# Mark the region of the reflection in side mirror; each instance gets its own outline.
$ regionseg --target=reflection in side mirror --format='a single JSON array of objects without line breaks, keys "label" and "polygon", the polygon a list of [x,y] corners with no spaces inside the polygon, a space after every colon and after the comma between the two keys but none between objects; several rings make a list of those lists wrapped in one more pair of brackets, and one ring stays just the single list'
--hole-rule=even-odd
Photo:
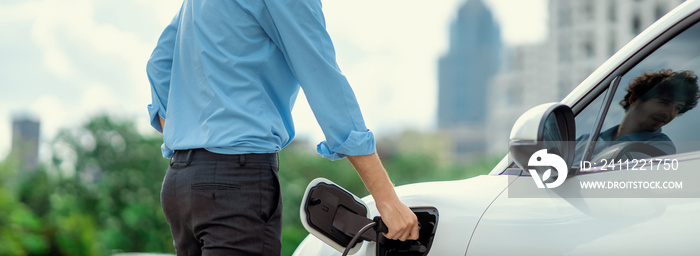
[{"label": "reflection in side mirror", "polygon": [[545,149],[548,153],[557,155],[562,158],[568,167],[572,166],[574,157],[575,143],[575,132],[574,117],[571,108],[566,105],[559,103],[547,103],[535,107],[527,111],[518,119],[514,125],[510,135],[510,150],[509,154],[512,160],[523,170],[527,171],[529,166],[528,162],[533,155],[540,150]]}]

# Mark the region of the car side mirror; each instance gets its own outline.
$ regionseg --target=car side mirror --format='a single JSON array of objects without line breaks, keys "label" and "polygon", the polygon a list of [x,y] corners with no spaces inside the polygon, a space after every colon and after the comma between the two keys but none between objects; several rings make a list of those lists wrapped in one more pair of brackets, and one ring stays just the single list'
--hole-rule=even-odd
[{"label": "car side mirror", "polygon": [[575,124],[573,112],[569,106],[559,103],[546,103],[537,106],[527,111],[518,118],[513,127],[510,135],[509,150],[509,155],[519,167],[526,171],[530,165],[529,162],[535,153],[541,150],[546,150],[548,154],[555,154],[563,159],[567,167],[571,167],[574,159],[575,143]]}]

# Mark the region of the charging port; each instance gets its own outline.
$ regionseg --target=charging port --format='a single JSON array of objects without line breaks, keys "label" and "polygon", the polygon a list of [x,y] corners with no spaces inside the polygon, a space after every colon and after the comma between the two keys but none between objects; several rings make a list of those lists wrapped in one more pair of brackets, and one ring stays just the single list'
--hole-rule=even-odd
[{"label": "charging port", "polygon": [[[301,220],[306,230],[337,250],[346,253],[353,254],[361,249],[363,241],[376,241],[376,255],[386,256],[401,255],[411,255],[422,256],[427,255],[432,245],[438,222],[438,210],[433,207],[413,207],[409,208],[416,214],[420,226],[419,238],[415,240],[402,242],[385,238],[381,233],[386,231],[386,227],[379,216],[370,218],[368,209],[362,200],[331,181],[324,178],[317,178],[308,185],[304,197],[300,211]],[[372,232],[365,228],[373,228]]]},{"label": "charging port", "polygon": [[438,212],[436,208],[427,207],[423,208],[410,208],[417,216],[420,227],[419,237],[418,240],[410,240],[403,242],[396,240],[390,240],[380,235],[377,245],[376,256],[392,256],[396,255],[421,256],[427,255],[431,247],[436,230],[438,221]]}]

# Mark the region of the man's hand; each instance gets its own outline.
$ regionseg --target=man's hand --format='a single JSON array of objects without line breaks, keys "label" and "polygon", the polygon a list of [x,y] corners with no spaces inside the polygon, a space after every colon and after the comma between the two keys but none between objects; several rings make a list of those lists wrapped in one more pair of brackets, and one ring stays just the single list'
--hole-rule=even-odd
[{"label": "man's hand", "polygon": [[419,231],[417,217],[406,205],[401,202],[395,192],[392,184],[377,154],[373,154],[364,156],[347,156],[357,171],[364,183],[375,200],[377,208],[384,222],[388,228],[389,232],[383,235],[390,239],[403,241],[410,240],[416,240],[419,236]]},{"label": "man's hand", "polygon": [[390,202],[381,202],[377,201],[376,204],[382,218],[382,220],[388,228],[389,232],[384,234],[384,236],[390,239],[403,241],[410,240],[415,240],[419,238],[419,228],[417,224],[418,223],[416,215],[405,205],[397,199]]}]

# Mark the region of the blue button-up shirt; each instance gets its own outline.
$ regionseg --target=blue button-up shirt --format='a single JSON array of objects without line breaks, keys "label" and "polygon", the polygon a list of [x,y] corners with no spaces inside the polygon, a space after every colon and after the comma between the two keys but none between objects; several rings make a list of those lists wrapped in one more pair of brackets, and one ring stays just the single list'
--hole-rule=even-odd
[{"label": "blue button-up shirt", "polygon": [[[164,135],[163,157],[170,158],[174,150],[200,148],[221,154],[270,153],[279,151],[291,142],[295,134],[291,112],[301,85],[317,120],[327,139],[318,145],[317,152],[330,159],[339,159],[346,155],[367,155],[375,152],[375,141],[371,132],[367,129],[352,89],[336,63],[334,48],[326,28],[320,0],[237,0],[225,1],[185,0],[181,9],[162,34],[147,66],[148,77],[151,85],[152,101],[148,108],[152,126]],[[157,116],[165,118],[165,129],[161,129]]]}]

